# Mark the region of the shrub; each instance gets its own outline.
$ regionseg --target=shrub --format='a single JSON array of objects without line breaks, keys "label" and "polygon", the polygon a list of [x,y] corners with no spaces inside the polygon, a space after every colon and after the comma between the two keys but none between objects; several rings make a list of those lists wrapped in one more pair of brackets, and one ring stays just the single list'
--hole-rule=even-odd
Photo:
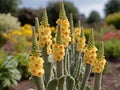
[{"label": "shrub", "polygon": [[[9,53],[17,53],[15,52],[19,53],[17,52],[21,53],[19,52],[25,52],[31,49],[29,47],[31,44],[30,40],[31,42],[32,32],[32,26],[28,24],[25,24],[25,25],[20,28],[21,29],[15,30],[10,30],[9,33],[3,33],[3,35],[7,35],[6,34],[8,35],[6,36],[8,40],[6,44],[4,46],[5,51],[9,51],[7,52]],[[9,48],[8,46],[9,44]],[[7,47],[7,50],[6,49]]]},{"label": "shrub", "polygon": [[115,39],[120,40],[120,30],[119,30],[115,32],[108,32],[108,33],[104,35],[104,40],[109,40],[114,38]]},{"label": "shrub", "polygon": [[17,59],[18,63],[18,68],[21,73],[22,77],[22,79],[27,79],[30,75],[30,73],[28,73],[28,68],[29,58],[28,60],[29,56],[27,53],[21,53],[19,54],[18,54],[14,57]]},{"label": "shrub", "polygon": [[21,75],[17,68],[18,64],[18,62],[12,57],[14,56],[7,56],[5,59],[1,60],[0,61],[0,90],[7,90],[3,88],[9,87],[8,88],[15,86],[16,84],[17,86],[17,81],[20,80],[21,76]]},{"label": "shrub", "polygon": [[118,29],[120,29],[120,12],[112,14],[111,14],[106,17],[106,22],[108,25],[112,24]]},{"label": "shrub", "polygon": [[20,23],[19,23],[17,18],[13,16],[10,15],[12,14],[0,14],[0,32],[6,31],[12,29],[18,29],[20,27]]},{"label": "shrub", "polygon": [[120,58],[120,42],[118,42],[118,41],[114,39],[115,40],[109,40],[105,42],[105,56],[109,59],[107,60],[115,58],[118,59]]}]

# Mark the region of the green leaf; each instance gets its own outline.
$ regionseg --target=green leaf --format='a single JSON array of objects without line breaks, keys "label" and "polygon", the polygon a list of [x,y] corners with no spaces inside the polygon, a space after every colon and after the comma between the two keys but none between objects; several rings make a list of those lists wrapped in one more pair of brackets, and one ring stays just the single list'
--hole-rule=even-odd
[{"label": "green leaf", "polygon": [[85,90],[93,90],[88,86],[87,87],[86,85]]},{"label": "green leaf", "polygon": [[58,79],[52,79],[54,80],[50,80],[47,85],[47,90],[57,90],[58,82],[59,84]]},{"label": "green leaf", "polygon": [[58,90],[63,90],[64,87],[65,89],[64,84],[66,76],[62,76],[58,79],[59,81],[58,89],[59,88]]},{"label": "green leaf", "polygon": [[69,75],[67,75],[66,78],[66,82],[67,90],[73,90],[74,84],[75,86],[75,81],[73,77]]}]

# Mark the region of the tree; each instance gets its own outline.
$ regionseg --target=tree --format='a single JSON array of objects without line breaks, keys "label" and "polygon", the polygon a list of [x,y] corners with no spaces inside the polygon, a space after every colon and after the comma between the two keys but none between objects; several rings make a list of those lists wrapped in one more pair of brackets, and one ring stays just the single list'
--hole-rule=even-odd
[{"label": "tree", "polygon": [[101,19],[99,13],[96,11],[92,11],[89,16],[87,20],[87,23],[90,24],[96,23],[100,22]]},{"label": "tree", "polygon": [[42,17],[40,17],[42,14],[42,9],[37,10],[26,8],[22,8],[21,10],[20,8],[17,16],[19,20],[21,23],[21,25],[23,25],[27,23],[28,24],[34,25],[35,21],[35,17],[38,17],[40,19]]},{"label": "tree", "polygon": [[105,8],[105,12],[106,16],[109,14],[116,13],[114,12],[119,12],[120,10],[120,0],[110,0],[106,3]]},{"label": "tree", "polygon": [[[59,14],[59,2],[50,2],[47,7],[47,11],[50,25],[52,26],[56,26],[56,23],[55,23],[58,18]],[[79,14],[78,10],[74,5],[74,4],[70,2],[66,2],[65,0],[64,5],[65,9],[67,17],[68,17],[69,20],[70,16],[70,13],[74,14],[73,15],[74,24],[75,23],[77,23],[79,18]]]},{"label": "tree", "polygon": [[20,0],[0,0],[0,13],[11,13],[13,15],[17,12],[18,8],[19,3],[20,5]]}]

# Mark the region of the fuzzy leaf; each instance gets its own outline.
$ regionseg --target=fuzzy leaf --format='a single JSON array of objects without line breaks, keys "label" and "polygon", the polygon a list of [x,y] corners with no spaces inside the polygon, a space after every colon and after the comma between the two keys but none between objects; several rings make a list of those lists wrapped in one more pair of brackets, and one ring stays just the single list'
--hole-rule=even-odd
[{"label": "fuzzy leaf", "polygon": [[53,79],[49,81],[47,85],[47,90],[57,90],[58,82],[59,84],[58,79]]}]

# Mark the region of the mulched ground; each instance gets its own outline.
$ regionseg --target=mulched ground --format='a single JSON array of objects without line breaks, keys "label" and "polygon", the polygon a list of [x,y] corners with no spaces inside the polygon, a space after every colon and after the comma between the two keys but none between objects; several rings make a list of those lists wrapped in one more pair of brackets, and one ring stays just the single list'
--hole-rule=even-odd
[{"label": "mulched ground", "polygon": [[[110,71],[112,71],[108,73],[103,76],[102,83],[102,87],[106,90],[120,90],[120,60],[116,62],[110,62]],[[31,82],[29,80],[26,80],[19,82],[18,86],[17,86],[13,89],[11,90],[28,90],[30,88],[35,88],[35,85]],[[93,86],[93,84],[94,78],[92,77],[89,78],[89,83],[92,88]]]}]

